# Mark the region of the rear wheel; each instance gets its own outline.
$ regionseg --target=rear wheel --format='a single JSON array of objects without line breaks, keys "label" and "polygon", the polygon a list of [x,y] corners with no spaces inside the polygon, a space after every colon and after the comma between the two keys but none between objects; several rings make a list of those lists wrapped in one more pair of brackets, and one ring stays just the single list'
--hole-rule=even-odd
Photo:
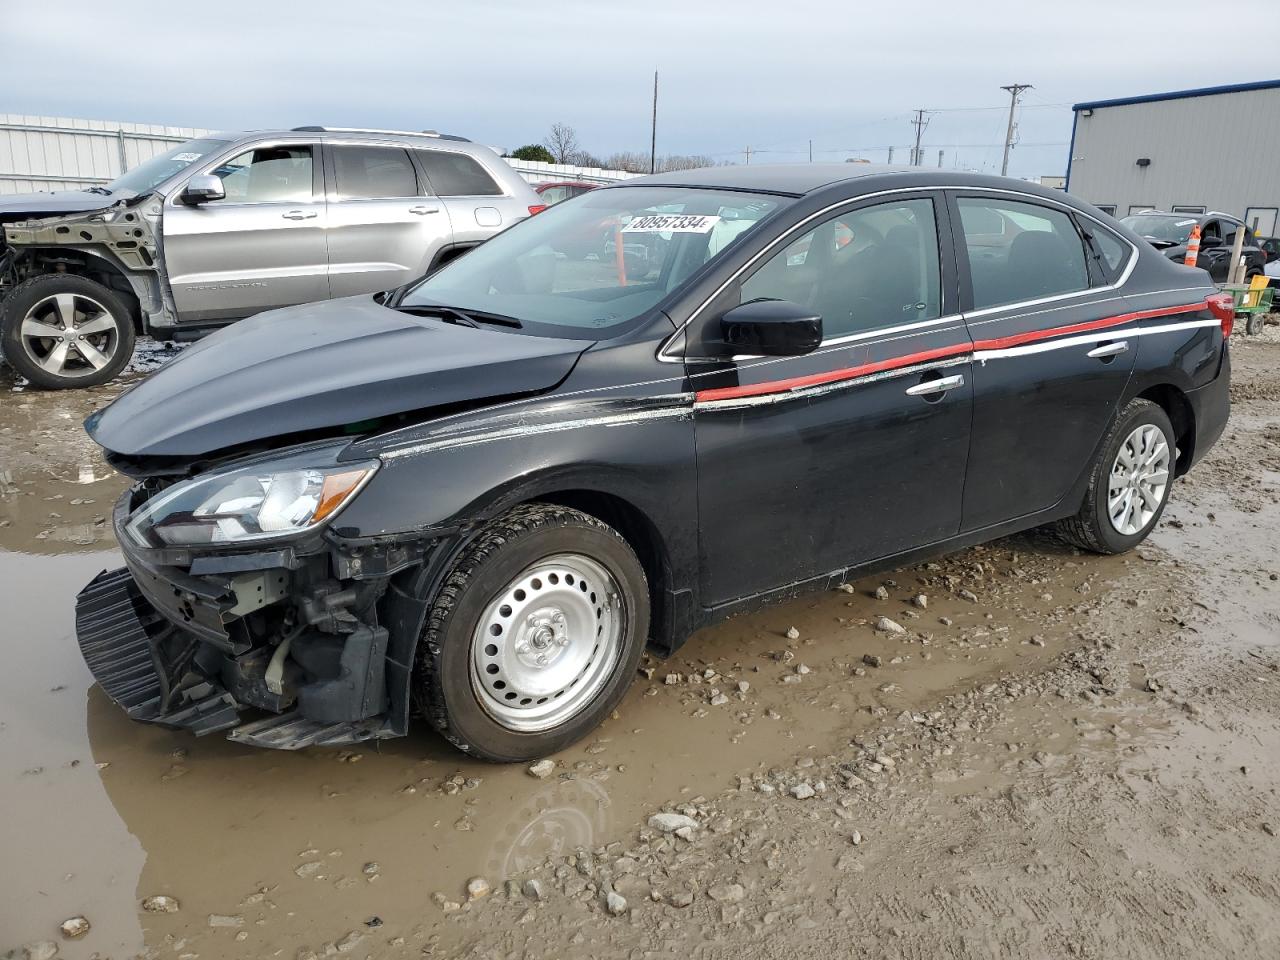
[{"label": "rear wheel", "polygon": [[1104,554],[1124,553],[1144,540],[1158,521],[1167,503],[1172,484],[1176,459],[1176,445],[1169,417],[1156,403],[1136,398],[1120,412],[1103,443],[1092,469],[1089,487],[1079,513],[1057,524],[1058,532],[1068,541],[1082,548]]},{"label": "rear wheel", "polygon": [[502,762],[528,760],[556,752],[591,732],[624,696],[646,643],[649,615],[648,588],[644,570],[627,542],[614,529],[581,512],[553,505],[531,504],[518,507],[489,525],[457,560],[432,608],[419,646],[414,686],[417,705],[454,745],[481,758]]},{"label": "rear wheel", "polygon": [[23,376],[37,386],[52,389],[99,385],[115,378],[131,358],[136,336],[129,310],[119,296],[101,284],[77,275],[53,274],[32,278],[16,286],[5,302],[0,331],[5,359]]}]

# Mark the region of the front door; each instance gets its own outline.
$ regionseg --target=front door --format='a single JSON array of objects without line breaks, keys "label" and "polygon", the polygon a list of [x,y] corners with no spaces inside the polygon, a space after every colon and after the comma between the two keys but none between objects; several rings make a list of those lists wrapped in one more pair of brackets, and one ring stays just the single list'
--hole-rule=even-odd
[{"label": "front door", "polygon": [[424,276],[437,253],[451,238],[449,214],[442,202],[420,186],[418,174],[407,150],[395,146],[337,145],[325,147],[331,162],[327,180],[329,229],[328,234],[329,283],[331,296],[338,297],[391,289]]},{"label": "front door", "polygon": [[1091,272],[1086,242],[1067,209],[1040,202],[977,193],[952,197],[959,261],[968,268],[962,296],[968,308],[965,315],[973,345],[973,434],[964,499],[963,530],[975,530],[1049,509],[1062,500],[1084,469],[1113,416],[1138,354],[1136,338],[1124,334],[1127,307],[1113,285],[1134,253],[1127,243],[1096,224],[1090,224],[1099,254]]},{"label": "front door", "polygon": [[315,145],[291,144],[256,147],[199,172],[221,177],[226,198],[191,206],[180,201],[180,189],[166,202],[162,228],[164,262],[181,322],[236,319],[267,309],[327,298],[326,208]]},{"label": "front door", "polygon": [[866,202],[829,217],[776,252],[708,308],[698,323],[715,324],[728,308],[756,299],[784,299],[807,305],[823,317],[824,343],[814,354],[784,358],[738,358],[718,366],[690,361],[687,367],[696,390],[695,414],[700,516],[702,597],[711,606],[948,538],[958,531],[971,416],[969,343],[960,317],[946,314],[952,301],[954,269],[941,201],[923,193],[880,203]]}]

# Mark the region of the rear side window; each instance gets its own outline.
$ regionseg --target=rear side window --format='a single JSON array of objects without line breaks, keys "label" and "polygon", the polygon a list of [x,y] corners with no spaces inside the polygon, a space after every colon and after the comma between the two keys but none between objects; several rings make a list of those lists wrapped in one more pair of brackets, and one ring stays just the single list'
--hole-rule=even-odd
[{"label": "rear side window", "polygon": [[502,195],[503,191],[478,162],[465,155],[446,151],[430,150],[418,150],[417,154],[426,172],[434,193],[441,197],[460,196],[491,196]]},{"label": "rear side window", "polygon": [[982,309],[1089,289],[1090,285],[1083,242],[1070,216],[1064,212],[1035,204],[975,197],[962,197],[957,200],[972,279],[974,309]]},{"label": "rear side window", "polygon": [[1102,275],[1108,283],[1114,282],[1119,276],[1131,253],[1131,249],[1126,243],[1109,231],[1089,222],[1085,227],[1088,242]]},{"label": "rear side window", "polygon": [[415,197],[419,193],[415,171],[407,151],[403,149],[387,147],[334,146],[333,153],[337,194],[344,199]]}]

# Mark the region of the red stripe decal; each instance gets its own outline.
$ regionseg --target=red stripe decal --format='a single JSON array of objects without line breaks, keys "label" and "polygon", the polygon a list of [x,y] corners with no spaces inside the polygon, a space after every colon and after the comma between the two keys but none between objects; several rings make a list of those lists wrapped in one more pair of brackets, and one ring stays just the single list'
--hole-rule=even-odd
[{"label": "red stripe decal", "polygon": [[1032,331],[1007,337],[953,345],[847,368],[799,377],[760,383],[702,390],[695,392],[695,402],[707,402],[761,396],[845,381],[872,374],[970,353],[977,350],[1001,349],[1061,336],[1118,326],[1139,320],[1205,310],[1208,303],[1203,302],[1136,312],[1047,330]]}]

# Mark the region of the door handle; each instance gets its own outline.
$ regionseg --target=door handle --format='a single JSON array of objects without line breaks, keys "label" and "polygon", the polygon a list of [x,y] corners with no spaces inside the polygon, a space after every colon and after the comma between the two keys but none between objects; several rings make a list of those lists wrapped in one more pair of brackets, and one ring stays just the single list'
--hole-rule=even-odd
[{"label": "door handle", "polygon": [[283,218],[293,220],[313,219],[317,217],[317,212],[313,211],[292,210],[282,214]]},{"label": "door handle", "polygon": [[409,208],[409,212],[418,215],[428,215],[438,213],[441,208],[434,206],[418,205]]},{"label": "door handle", "polygon": [[916,397],[945,392],[964,384],[964,375],[957,374],[932,380],[926,381],[909,388],[905,391],[906,395]]},{"label": "door handle", "polygon": [[1091,358],[1109,358],[1123,353],[1127,351],[1128,347],[1127,341],[1118,341],[1100,345],[1089,351],[1087,356]]}]

